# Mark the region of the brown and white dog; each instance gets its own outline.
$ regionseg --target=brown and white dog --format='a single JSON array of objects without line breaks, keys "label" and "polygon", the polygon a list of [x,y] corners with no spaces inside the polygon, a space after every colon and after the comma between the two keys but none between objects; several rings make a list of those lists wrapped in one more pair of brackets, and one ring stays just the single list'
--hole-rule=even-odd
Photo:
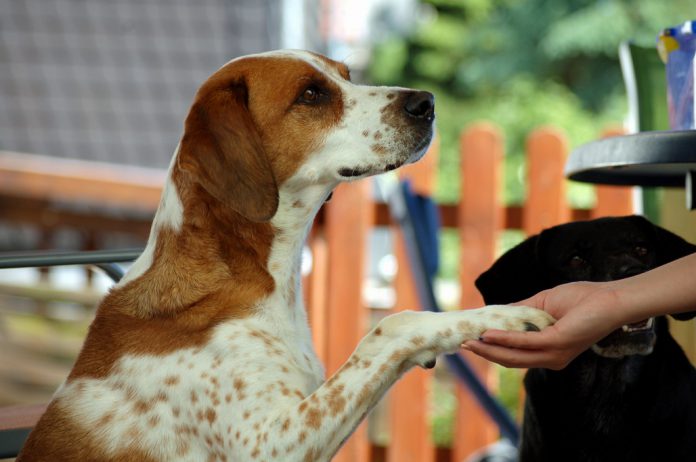
[{"label": "brown and white dog", "polygon": [[146,249],[124,277],[102,301],[75,366],[31,434],[18,461],[327,461],[384,393],[411,366],[432,364],[436,355],[452,351],[489,328],[525,329],[533,325],[542,329],[551,321],[543,312],[523,307],[488,308],[448,313],[403,312],[386,318],[363,339],[345,365],[327,381],[313,349],[301,295],[299,271],[302,245],[317,211],[338,183],[395,169],[424,155],[433,134],[434,107],[431,93],[402,89],[351,84],[346,66],[310,52],[279,51],[234,59],[212,75],[199,90],[185,123],[184,133],[174,156]]}]

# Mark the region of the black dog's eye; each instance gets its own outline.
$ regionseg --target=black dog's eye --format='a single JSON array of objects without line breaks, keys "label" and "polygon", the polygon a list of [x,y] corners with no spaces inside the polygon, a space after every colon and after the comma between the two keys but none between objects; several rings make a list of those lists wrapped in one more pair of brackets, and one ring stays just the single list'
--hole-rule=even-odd
[{"label": "black dog's eye", "polygon": [[648,249],[644,246],[640,246],[640,245],[634,247],[634,253],[638,256],[643,257],[641,256],[646,256],[648,253]]},{"label": "black dog's eye", "polygon": [[318,102],[322,98],[323,94],[319,88],[315,85],[311,85],[304,90],[296,102],[303,104],[314,104]]},{"label": "black dog's eye", "polygon": [[569,260],[569,265],[574,268],[578,268],[583,266],[587,264],[587,262],[585,259],[578,255],[573,255]]}]

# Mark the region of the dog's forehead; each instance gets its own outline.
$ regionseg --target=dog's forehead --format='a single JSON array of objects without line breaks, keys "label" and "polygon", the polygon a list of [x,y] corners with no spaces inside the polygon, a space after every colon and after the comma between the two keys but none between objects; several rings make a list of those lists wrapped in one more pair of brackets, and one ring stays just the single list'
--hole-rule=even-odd
[{"label": "dog's forehead", "polygon": [[553,245],[558,248],[574,249],[585,248],[612,248],[636,244],[642,241],[648,241],[650,237],[641,226],[631,220],[620,217],[610,217],[600,219],[568,223],[552,228],[548,235]]},{"label": "dog's forehead", "polygon": [[284,62],[282,61],[299,62],[305,64],[314,70],[322,73],[339,81],[350,80],[350,73],[348,67],[343,63],[332,60],[322,55],[308,51],[300,50],[276,50],[256,54],[248,55],[231,60],[219,69],[222,70],[243,62],[256,62],[260,64],[266,62]]}]

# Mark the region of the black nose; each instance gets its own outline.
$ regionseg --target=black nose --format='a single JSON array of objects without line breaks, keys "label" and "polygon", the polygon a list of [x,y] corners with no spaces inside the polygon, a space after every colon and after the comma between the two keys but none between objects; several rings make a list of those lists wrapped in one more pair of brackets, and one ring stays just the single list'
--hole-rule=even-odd
[{"label": "black nose", "polygon": [[404,109],[408,115],[417,118],[431,120],[434,118],[434,97],[431,93],[424,91],[417,91],[409,94],[404,105]]}]

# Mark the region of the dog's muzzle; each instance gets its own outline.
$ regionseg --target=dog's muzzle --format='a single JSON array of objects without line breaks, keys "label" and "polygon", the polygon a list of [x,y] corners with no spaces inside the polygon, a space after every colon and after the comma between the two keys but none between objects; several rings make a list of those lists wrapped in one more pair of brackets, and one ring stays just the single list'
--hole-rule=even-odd
[{"label": "dog's muzzle", "polygon": [[592,350],[598,355],[609,358],[620,358],[630,355],[649,355],[652,351],[656,340],[655,323],[654,317],[637,323],[625,325],[621,328],[614,331],[604,338],[593,345]]}]

